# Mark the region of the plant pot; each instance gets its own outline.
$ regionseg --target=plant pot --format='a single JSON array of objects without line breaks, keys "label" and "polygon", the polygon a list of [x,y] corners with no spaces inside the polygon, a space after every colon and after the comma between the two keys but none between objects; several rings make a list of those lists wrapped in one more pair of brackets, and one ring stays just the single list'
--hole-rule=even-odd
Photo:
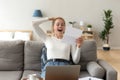
[{"label": "plant pot", "polygon": [[110,47],[103,47],[103,50],[108,51],[110,50]]},{"label": "plant pot", "polygon": [[104,44],[103,46],[103,50],[108,51],[110,50],[110,46],[108,44]]},{"label": "plant pot", "polygon": [[88,28],[88,31],[92,31],[92,28]]}]

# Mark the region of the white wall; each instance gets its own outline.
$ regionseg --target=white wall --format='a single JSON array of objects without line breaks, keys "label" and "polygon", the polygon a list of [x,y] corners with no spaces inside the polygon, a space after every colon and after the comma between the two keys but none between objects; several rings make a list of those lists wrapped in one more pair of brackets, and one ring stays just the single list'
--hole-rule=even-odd
[{"label": "white wall", "polygon": [[[102,20],[103,16],[103,10],[111,9],[113,12],[113,22],[115,27],[111,31],[112,34],[110,36],[110,44],[112,47],[113,48],[119,48],[120,50],[120,36],[119,38],[120,30],[120,4],[120,0],[0,0],[0,29],[28,29],[32,30],[32,27],[31,22],[33,18],[32,19],[32,14],[35,8],[36,9],[41,9],[44,16],[45,17],[60,16],[66,19],[67,26],[69,21],[76,21],[79,23],[80,20],[82,20],[87,24],[91,24],[93,25],[93,29],[97,35],[101,29],[102,31],[103,25],[104,25]],[[97,37],[96,39],[99,47],[100,45],[101,47],[101,42]],[[51,28],[47,25],[44,29],[49,29]]]},{"label": "white wall", "polygon": [[27,29],[32,29],[31,24],[32,16],[32,12],[33,14],[34,9],[40,8],[39,3],[41,2],[38,0],[0,0],[0,29],[22,29],[22,30],[24,29],[29,30]]}]

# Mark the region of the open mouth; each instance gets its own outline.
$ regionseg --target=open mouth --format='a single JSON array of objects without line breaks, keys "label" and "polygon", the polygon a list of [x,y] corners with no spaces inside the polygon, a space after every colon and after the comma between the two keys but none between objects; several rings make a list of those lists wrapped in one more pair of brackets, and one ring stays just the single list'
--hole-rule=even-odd
[{"label": "open mouth", "polygon": [[62,29],[58,29],[59,33],[60,32],[64,31]]}]

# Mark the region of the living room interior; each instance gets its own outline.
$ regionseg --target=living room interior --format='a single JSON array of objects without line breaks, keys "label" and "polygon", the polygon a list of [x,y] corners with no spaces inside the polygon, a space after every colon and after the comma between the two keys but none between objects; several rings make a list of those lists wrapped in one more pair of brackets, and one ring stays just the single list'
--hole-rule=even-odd
[{"label": "living room interior", "polygon": [[[12,32],[17,30],[18,31],[27,32],[32,31],[32,37],[30,40],[32,39],[34,41],[39,41],[40,39],[33,30],[32,21],[40,18],[51,17],[57,17],[59,16],[64,18],[67,26],[71,26],[72,25],[68,22],[75,22],[75,27],[79,28],[81,27],[85,29],[83,30],[87,30],[87,25],[92,25],[92,29],[93,35],[95,37],[91,37],[96,41],[97,47],[97,57],[106,61],[118,72],[117,79],[118,80],[120,79],[120,63],[119,65],[120,57],[120,37],[118,36],[120,32],[120,27],[119,29],[120,23],[120,8],[120,4],[119,6],[120,1],[118,0],[95,0],[54,0],[1,0],[0,3],[0,32],[3,31],[12,31]],[[114,28],[113,27],[110,31],[109,40],[110,50],[108,51],[104,51],[102,47],[103,47],[103,42],[100,38],[99,35],[101,31],[102,31],[104,27],[104,23],[103,19],[104,15],[104,10],[109,10],[109,8],[112,12],[112,16]],[[49,22],[46,23],[41,25],[42,29],[46,32],[51,30],[51,23]],[[40,10],[42,14],[42,17],[37,17],[39,18],[33,17],[33,14],[35,10]]]}]

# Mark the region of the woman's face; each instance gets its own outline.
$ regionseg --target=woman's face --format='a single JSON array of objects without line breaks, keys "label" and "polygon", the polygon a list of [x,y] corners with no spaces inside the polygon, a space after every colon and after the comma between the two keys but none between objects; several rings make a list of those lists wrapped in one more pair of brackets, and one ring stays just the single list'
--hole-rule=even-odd
[{"label": "woman's face", "polygon": [[65,22],[61,19],[57,19],[54,24],[53,27],[54,30],[53,30],[55,34],[63,34],[65,31]]}]

